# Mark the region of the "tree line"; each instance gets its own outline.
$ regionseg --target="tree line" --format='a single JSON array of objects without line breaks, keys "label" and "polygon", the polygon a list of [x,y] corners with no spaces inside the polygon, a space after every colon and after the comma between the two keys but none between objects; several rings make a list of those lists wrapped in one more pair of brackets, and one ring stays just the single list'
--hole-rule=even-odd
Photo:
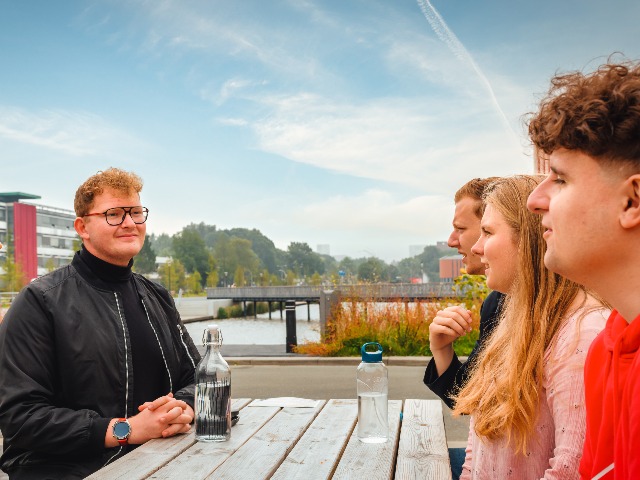
[{"label": "tree line", "polygon": [[[208,287],[260,285],[260,286],[305,284],[309,285],[393,282],[409,282],[413,278],[422,278],[425,274],[432,282],[439,279],[439,260],[441,256],[454,254],[455,250],[442,246],[428,246],[418,255],[406,258],[391,264],[373,256],[357,258],[345,257],[339,261],[329,255],[317,254],[306,242],[291,242],[285,250],[277,249],[272,240],[256,229],[239,228],[223,229],[202,223],[186,225],[181,231],[175,234],[148,235],[141,251],[134,260],[134,270],[143,274],[157,274],[159,282],[171,291],[176,292],[181,290],[198,294]],[[4,272],[0,277],[3,291],[18,291],[28,282],[20,266],[13,257],[13,249],[9,249],[2,265]],[[168,257],[169,261],[158,263],[158,257]],[[80,249],[80,241],[76,238],[74,249]],[[47,266],[48,271],[55,269],[52,261]]]},{"label": "tree line", "polygon": [[[358,258],[345,257],[339,261],[329,255],[317,254],[306,242],[291,242],[286,250],[278,249],[272,241],[258,230],[242,228],[222,229],[202,223],[187,225],[179,232],[171,236],[165,233],[158,235],[148,235],[142,250],[134,262],[134,271],[145,274],[157,273],[162,284],[171,291],[184,290],[199,294],[205,287],[289,285],[300,284],[314,285],[348,283],[409,282],[413,278],[421,278],[425,275],[434,282],[439,279],[439,260],[441,256],[454,254],[455,250],[441,246],[428,246],[418,255],[390,264],[374,256]],[[157,257],[171,258],[157,267]]]}]

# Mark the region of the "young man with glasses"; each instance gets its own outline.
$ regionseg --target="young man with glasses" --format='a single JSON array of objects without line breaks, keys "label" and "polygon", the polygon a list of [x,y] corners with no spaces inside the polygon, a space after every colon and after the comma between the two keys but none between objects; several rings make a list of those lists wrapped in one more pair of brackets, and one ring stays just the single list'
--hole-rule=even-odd
[{"label": "young man with glasses", "polygon": [[77,217],[74,226],[83,243],[71,264],[33,281],[16,298],[0,327],[0,428],[4,437],[4,449],[0,464],[12,479],[61,478],[83,478],[150,439],[171,436],[189,431],[193,417],[194,371],[200,355],[182,324],[170,294],[163,288],[131,271],[134,256],[143,248],[148,211],[139,200],[143,182],[135,174],[111,168],[91,177],[77,190],[74,205]]}]

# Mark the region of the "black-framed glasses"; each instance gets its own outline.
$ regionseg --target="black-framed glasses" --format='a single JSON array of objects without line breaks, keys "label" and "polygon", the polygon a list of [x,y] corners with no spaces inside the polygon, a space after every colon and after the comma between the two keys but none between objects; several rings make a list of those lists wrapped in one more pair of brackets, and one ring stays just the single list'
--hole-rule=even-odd
[{"label": "black-framed glasses", "polygon": [[130,207],[120,207],[110,208],[104,212],[87,214],[83,216],[97,216],[104,215],[107,223],[112,226],[117,226],[123,223],[127,214],[129,214],[132,220],[136,224],[142,224],[146,222],[149,210],[147,208],[139,206],[132,206]]}]

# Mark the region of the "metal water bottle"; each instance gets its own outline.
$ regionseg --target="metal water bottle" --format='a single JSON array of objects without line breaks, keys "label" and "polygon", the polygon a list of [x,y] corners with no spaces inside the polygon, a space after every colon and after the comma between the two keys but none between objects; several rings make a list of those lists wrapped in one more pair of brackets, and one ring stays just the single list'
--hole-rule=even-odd
[{"label": "metal water bottle", "polygon": [[231,374],[228,364],[221,356],[220,349],[222,342],[222,335],[218,325],[208,325],[203,334],[203,343],[206,347],[206,352],[197,367],[195,379],[196,383],[195,392],[195,436],[198,441],[216,442],[229,440],[231,433]]},{"label": "metal water bottle", "polygon": [[[382,346],[376,342],[370,342],[364,344],[361,348],[362,361],[357,369],[358,422],[357,427],[357,435],[360,441],[367,443],[385,443],[388,439],[388,371],[382,360]],[[368,352],[367,347],[372,345],[376,347],[376,351]]]}]

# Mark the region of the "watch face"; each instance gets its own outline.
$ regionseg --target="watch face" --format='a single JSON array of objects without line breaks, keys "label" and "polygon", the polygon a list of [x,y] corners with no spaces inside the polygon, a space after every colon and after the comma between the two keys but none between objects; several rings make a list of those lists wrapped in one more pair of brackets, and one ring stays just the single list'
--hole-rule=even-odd
[{"label": "watch face", "polygon": [[127,438],[130,432],[130,427],[128,423],[124,422],[116,422],[113,427],[113,432],[115,437],[119,439],[122,439]]}]

